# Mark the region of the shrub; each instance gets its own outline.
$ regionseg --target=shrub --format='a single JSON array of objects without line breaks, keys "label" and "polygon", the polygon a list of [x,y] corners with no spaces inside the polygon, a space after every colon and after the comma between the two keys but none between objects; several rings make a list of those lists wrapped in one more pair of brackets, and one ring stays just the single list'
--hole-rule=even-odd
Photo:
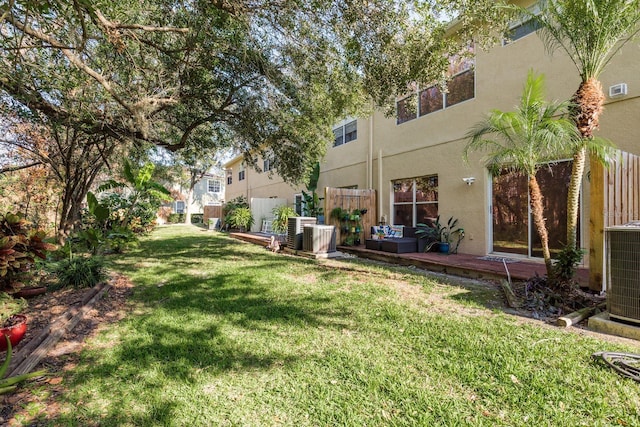
[{"label": "shrub", "polygon": [[569,245],[570,246],[564,246],[557,256],[556,262],[555,262],[553,267],[554,275],[554,279],[562,283],[568,283],[572,281],[576,275],[577,267],[582,260],[585,252],[582,248],[575,248]]},{"label": "shrub", "polygon": [[167,223],[175,224],[178,223],[183,223],[184,221],[184,214],[173,213],[168,216]]},{"label": "shrub", "polygon": [[62,288],[66,287],[83,288],[92,287],[105,280],[107,276],[103,260],[98,257],[76,257],[59,261],[52,272],[57,276],[58,282],[55,288]]},{"label": "shrub", "polygon": [[254,219],[252,215],[251,210],[247,207],[242,207],[240,208],[236,208],[230,215],[229,220],[231,227],[238,228],[242,231],[247,230],[254,224]]},{"label": "shrub", "polygon": [[203,222],[203,214],[192,214],[191,217],[191,223],[194,224],[202,224]]},{"label": "shrub", "polygon": [[222,210],[223,218],[223,226],[227,226],[236,227],[232,222],[232,215],[234,211],[239,208],[249,208],[249,205],[247,201],[245,196],[242,195],[235,198],[228,202],[224,205]]},{"label": "shrub", "polygon": [[0,290],[9,287],[30,276],[36,263],[36,258],[46,259],[46,253],[55,249],[55,245],[45,242],[45,231],[31,229],[31,223],[27,221],[20,215],[7,213],[0,216]]},{"label": "shrub", "polygon": [[23,298],[15,298],[8,294],[4,292],[0,292],[0,326],[2,326],[7,319],[14,315],[22,312],[27,306],[27,301]]},{"label": "shrub", "polygon": [[293,208],[286,205],[282,205],[273,209],[272,212],[274,214],[275,218],[272,225],[272,228],[275,233],[281,234],[286,232],[288,227],[288,218],[297,216],[296,212]]}]

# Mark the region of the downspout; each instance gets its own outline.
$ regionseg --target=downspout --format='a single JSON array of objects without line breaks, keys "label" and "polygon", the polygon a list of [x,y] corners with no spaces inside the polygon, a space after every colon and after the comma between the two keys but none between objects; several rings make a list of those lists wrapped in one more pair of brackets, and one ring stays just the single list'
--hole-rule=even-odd
[{"label": "downspout", "polygon": [[379,218],[377,219],[379,222],[383,214],[382,205],[382,188],[383,184],[382,171],[382,151],[383,150],[379,149],[378,158],[378,214]]},{"label": "downspout", "polygon": [[372,112],[369,119],[369,145],[367,161],[368,165],[367,176],[367,187],[372,190],[373,186],[373,143],[374,121],[373,104],[372,100]]}]

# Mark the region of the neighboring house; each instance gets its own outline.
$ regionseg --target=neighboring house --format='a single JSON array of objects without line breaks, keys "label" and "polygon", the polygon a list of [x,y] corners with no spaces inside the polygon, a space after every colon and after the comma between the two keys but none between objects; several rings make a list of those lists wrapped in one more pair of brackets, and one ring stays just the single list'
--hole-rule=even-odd
[{"label": "neighboring house", "polygon": [[[225,199],[225,184],[224,175],[220,174],[207,173],[201,179],[197,181],[193,189],[192,201],[189,207],[190,214],[203,214],[205,205],[221,205]],[[174,185],[172,194],[175,194],[174,200],[171,204],[172,213],[185,214],[187,211],[188,188],[185,188],[179,185]]]},{"label": "neighboring house", "polygon": [[[482,153],[474,153],[468,163],[463,162],[462,153],[467,141],[465,134],[492,109],[511,111],[516,107],[529,69],[545,74],[547,100],[569,100],[581,81],[571,60],[560,51],[550,57],[532,27],[526,23],[514,23],[511,41],[486,51],[476,51],[475,60],[452,63],[450,71],[453,78],[445,95],[435,86],[423,88],[398,100],[396,117],[390,119],[379,112],[368,118],[348,119],[336,125],[334,143],[322,161],[319,192],[325,187],[346,187],[377,190],[377,218],[391,224],[415,225],[438,215],[445,221],[453,215],[467,233],[460,252],[481,255],[494,253],[533,258],[541,257],[537,236],[529,214],[526,178],[509,172],[492,178],[481,162]],[[627,43],[612,60],[600,79],[608,96],[598,135],[610,139],[621,150],[640,156],[640,144],[633,126],[640,114],[640,48],[637,43]],[[226,200],[245,194],[249,198],[284,197],[293,207],[301,191],[290,186],[279,179],[243,166],[241,156],[226,163],[227,177]],[[567,185],[571,169],[569,160],[541,169],[539,179],[546,202],[545,208],[552,249],[557,251],[565,237]],[[581,206],[580,246],[589,250],[590,180],[585,178]]]}]

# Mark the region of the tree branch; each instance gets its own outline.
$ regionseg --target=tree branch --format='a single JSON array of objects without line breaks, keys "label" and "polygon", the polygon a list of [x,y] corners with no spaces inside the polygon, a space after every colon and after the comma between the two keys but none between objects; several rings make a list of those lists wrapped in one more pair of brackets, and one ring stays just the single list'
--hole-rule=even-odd
[{"label": "tree branch", "polygon": [[18,171],[21,170],[33,167],[38,166],[43,164],[44,163],[39,161],[30,164],[18,166],[14,166],[6,167],[0,169],[0,174],[1,174]]},{"label": "tree branch", "polygon": [[107,30],[130,29],[137,30],[141,30],[147,32],[163,32],[186,33],[190,32],[189,28],[165,27],[158,27],[146,25],[136,24],[123,24],[111,21],[106,18],[99,10],[95,9],[94,11],[99,23]]}]

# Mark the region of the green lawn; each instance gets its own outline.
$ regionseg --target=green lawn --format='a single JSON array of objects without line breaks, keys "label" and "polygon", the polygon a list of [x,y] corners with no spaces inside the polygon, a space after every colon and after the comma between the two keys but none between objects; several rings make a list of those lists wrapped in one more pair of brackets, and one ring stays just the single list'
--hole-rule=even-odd
[{"label": "green lawn", "polygon": [[640,352],[640,347],[628,347],[527,321],[490,308],[496,298],[492,289],[477,285],[468,287],[425,276],[415,270],[374,266],[357,261],[320,262],[279,254],[194,227],[176,226],[160,228],[137,249],[113,259],[113,267],[131,278],[136,286],[128,318],[92,342],[77,368],[64,379],[68,392],[63,396],[61,417],[51,422],[56,425],[295,426],[498,426],[640,426],[640,385],[591,360],[591,353],[603,350]]}]

